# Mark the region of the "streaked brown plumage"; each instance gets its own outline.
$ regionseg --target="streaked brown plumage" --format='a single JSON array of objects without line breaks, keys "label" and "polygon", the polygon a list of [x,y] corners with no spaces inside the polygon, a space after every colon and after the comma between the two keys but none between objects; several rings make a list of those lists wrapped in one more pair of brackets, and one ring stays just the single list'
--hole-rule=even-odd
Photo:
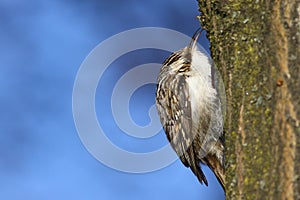
[{"label": "streaked brown plumage", "polygon": [[157,108],[163,128],[170,143],[184,165],[190,168],[197,177],[200,183],[208,184],[207,180],[201,168],[200,163],[208,165],[217,177],[223,188],[225,188],[224,149],[223,121],[220,102],[217,91],[214,86],[217,82],[211,62],[209,58],[203,51],[198,48],[196,44],[201,32],[198,29],[189,45],[183,49],[173,53],[166,59],[162,66],[157,80],[156,101]]}]

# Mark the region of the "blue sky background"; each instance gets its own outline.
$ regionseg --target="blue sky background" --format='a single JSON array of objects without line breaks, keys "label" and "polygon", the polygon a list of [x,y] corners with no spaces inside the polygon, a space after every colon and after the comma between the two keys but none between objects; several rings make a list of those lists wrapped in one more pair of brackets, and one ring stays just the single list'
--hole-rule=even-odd
[{"label": "blue sky background", "polygon": [[[183,1],[179,0],[155,0],[151,1],[131,0],[90,1],[68,0],[37,1],[33,0],[22,1],[10,0],[0,0],[0,7],[0,120],[0,199],[27,199],[32,200],[49,199],[85,199],[92,200],[96,199],[127,200],[141,199],[145,200],[162,199],[203,199],[220,200],[224,199],[223,192],[211,172],[205,168],[210,187],[200,185],[194,175],[178,161],[163,169],[155,172],[143,174],[132,174],[120,172],[109,168],[93,158],[81,143],[74,124],[72,114],[72,90],[77,71],[84,59],[94,47],[107,38],[123,31],[134,28],[151,26],[168,28],[179,31],[191,36],[200,24],[195,18],[198,13],[196,0]],[[150,144],[143,140],[142,145],[133,139],[127,138],[123,141],[124,137],[114,123],[108,106],[102,105],[106,100],[101,94],[112,94],[104,88],[110,88],[124,72],[138,64],[153,62],[162,63],[168,53],[160,51],[145,50],[138,54],[134,52],[127,58],[123,57],[116,61],[101,81],[106,82],[107,87],[100,86],[96,96],[97,108],[105,107],[104,112],[97,113],[98,117],[106,119],[103,123],[109,130],[109,137],[115,143],[128,150],[146,152],[166,143],[166,139],[162,132]],[[147,111],[154,102],[155,85],[147,85],[136,91],[130,105],[133,118],[139,125],[147,124]],[[201,44],[208,50],[209,43],[202,37]]]}]

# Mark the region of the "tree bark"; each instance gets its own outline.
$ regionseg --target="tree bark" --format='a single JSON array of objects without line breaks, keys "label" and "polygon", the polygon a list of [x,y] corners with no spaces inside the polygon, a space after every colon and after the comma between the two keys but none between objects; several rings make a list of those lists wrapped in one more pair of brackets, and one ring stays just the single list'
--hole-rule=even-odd
[{"label": "tree bark", "polygon": [[228,0],[198,0],[201,15],[200,20],[203,28],[207,30],[207,35],[211,45],[211,53],[214,63],[221,73],[225,85],[227,102],[226,108],[227,112],[225,124],[226,138],[226,197],[231,200],[236,199],[272,199],[276,200],[281,199],[300,199],[300,0],[262,0],[250,1]]}]

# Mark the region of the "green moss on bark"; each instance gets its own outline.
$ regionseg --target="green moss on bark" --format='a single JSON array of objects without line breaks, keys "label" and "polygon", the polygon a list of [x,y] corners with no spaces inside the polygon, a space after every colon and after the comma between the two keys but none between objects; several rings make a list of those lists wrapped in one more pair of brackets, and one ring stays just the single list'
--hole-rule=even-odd
[{"label": "green moss on bark", "polygon": [[[289,11],[283,1],[279,4],[273,4],[273,1],[246,1],[230,0],[226,1],[216,0],[198,0],[201,14],[200,20],[203,28],[207,30],[211,46],[211,54],[216,66],[222,74],[227,96],[226,137],[226,159],[227,195],[228,199],[277,199],[282,192],[278,186],[283,184],[278,173],[282,169],[278,166],[280,162],[287,163],[288,159],[283,160],[280,150],[286,147],[282,132],[287,125],[282,126],[275,120],[285,120],[277,110],[289,108],[278,107],[283,98],[287,98],[290,92],[287,88],[281,88],[281,80],[285,85],[284,68],[285,64],[280,61],[285,59],[286,49],[282,49],[285,44],[284,38],[286,37],[284,27],[286,22],[273,18],[284,19]],[[289,65],[298,65],[294,71],[299,74],[299,63],[288,62]],[[294,57],[299,58],[299,48],[295,50]],[[296,44],[290,43],[289,49],[295,48]],[[288,80],[300,80],[299,76]],[[291,136],[299,130],[291,130]],[[295,105],[298,100],[294,99],[291,104]],[[276,30],[277,25],[284,28]],[[299,119],[299,111],[295,120]],[[291,88],[298,88],[291,84]],[[293,28],[298,31],[300,28]]]}]

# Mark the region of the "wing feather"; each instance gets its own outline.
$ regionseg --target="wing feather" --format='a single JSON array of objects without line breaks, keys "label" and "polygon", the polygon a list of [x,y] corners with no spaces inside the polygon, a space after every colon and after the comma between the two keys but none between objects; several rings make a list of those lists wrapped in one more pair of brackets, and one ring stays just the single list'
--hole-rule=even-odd
[{"label": "wing feather", "polygon": [[[190,167],[193,173],[197,176],[198,180],[202,183],[203,181],[207,186],[207,181],[204,174],[201,169],[199,162],[201,162],[197,158],[197,153],[194,148],[193,142],[197,134],[192,129],[193,122],[192,117],[191,104],[188,85],[187,82],[188,77],[181,74],[179,76],[177,73],[176,77],[171,80],[162,80],[160,85],[158,85],[156,98],[158,112],[161,118],[161,122],[163,122],[163,127],[169,141],[171,145],[179,157],[182,162],[186,167]],[[172,83],[168,85],[164,85],[165,82]],[[171,78],[169,77],[163,77],[166,78]]]}]

